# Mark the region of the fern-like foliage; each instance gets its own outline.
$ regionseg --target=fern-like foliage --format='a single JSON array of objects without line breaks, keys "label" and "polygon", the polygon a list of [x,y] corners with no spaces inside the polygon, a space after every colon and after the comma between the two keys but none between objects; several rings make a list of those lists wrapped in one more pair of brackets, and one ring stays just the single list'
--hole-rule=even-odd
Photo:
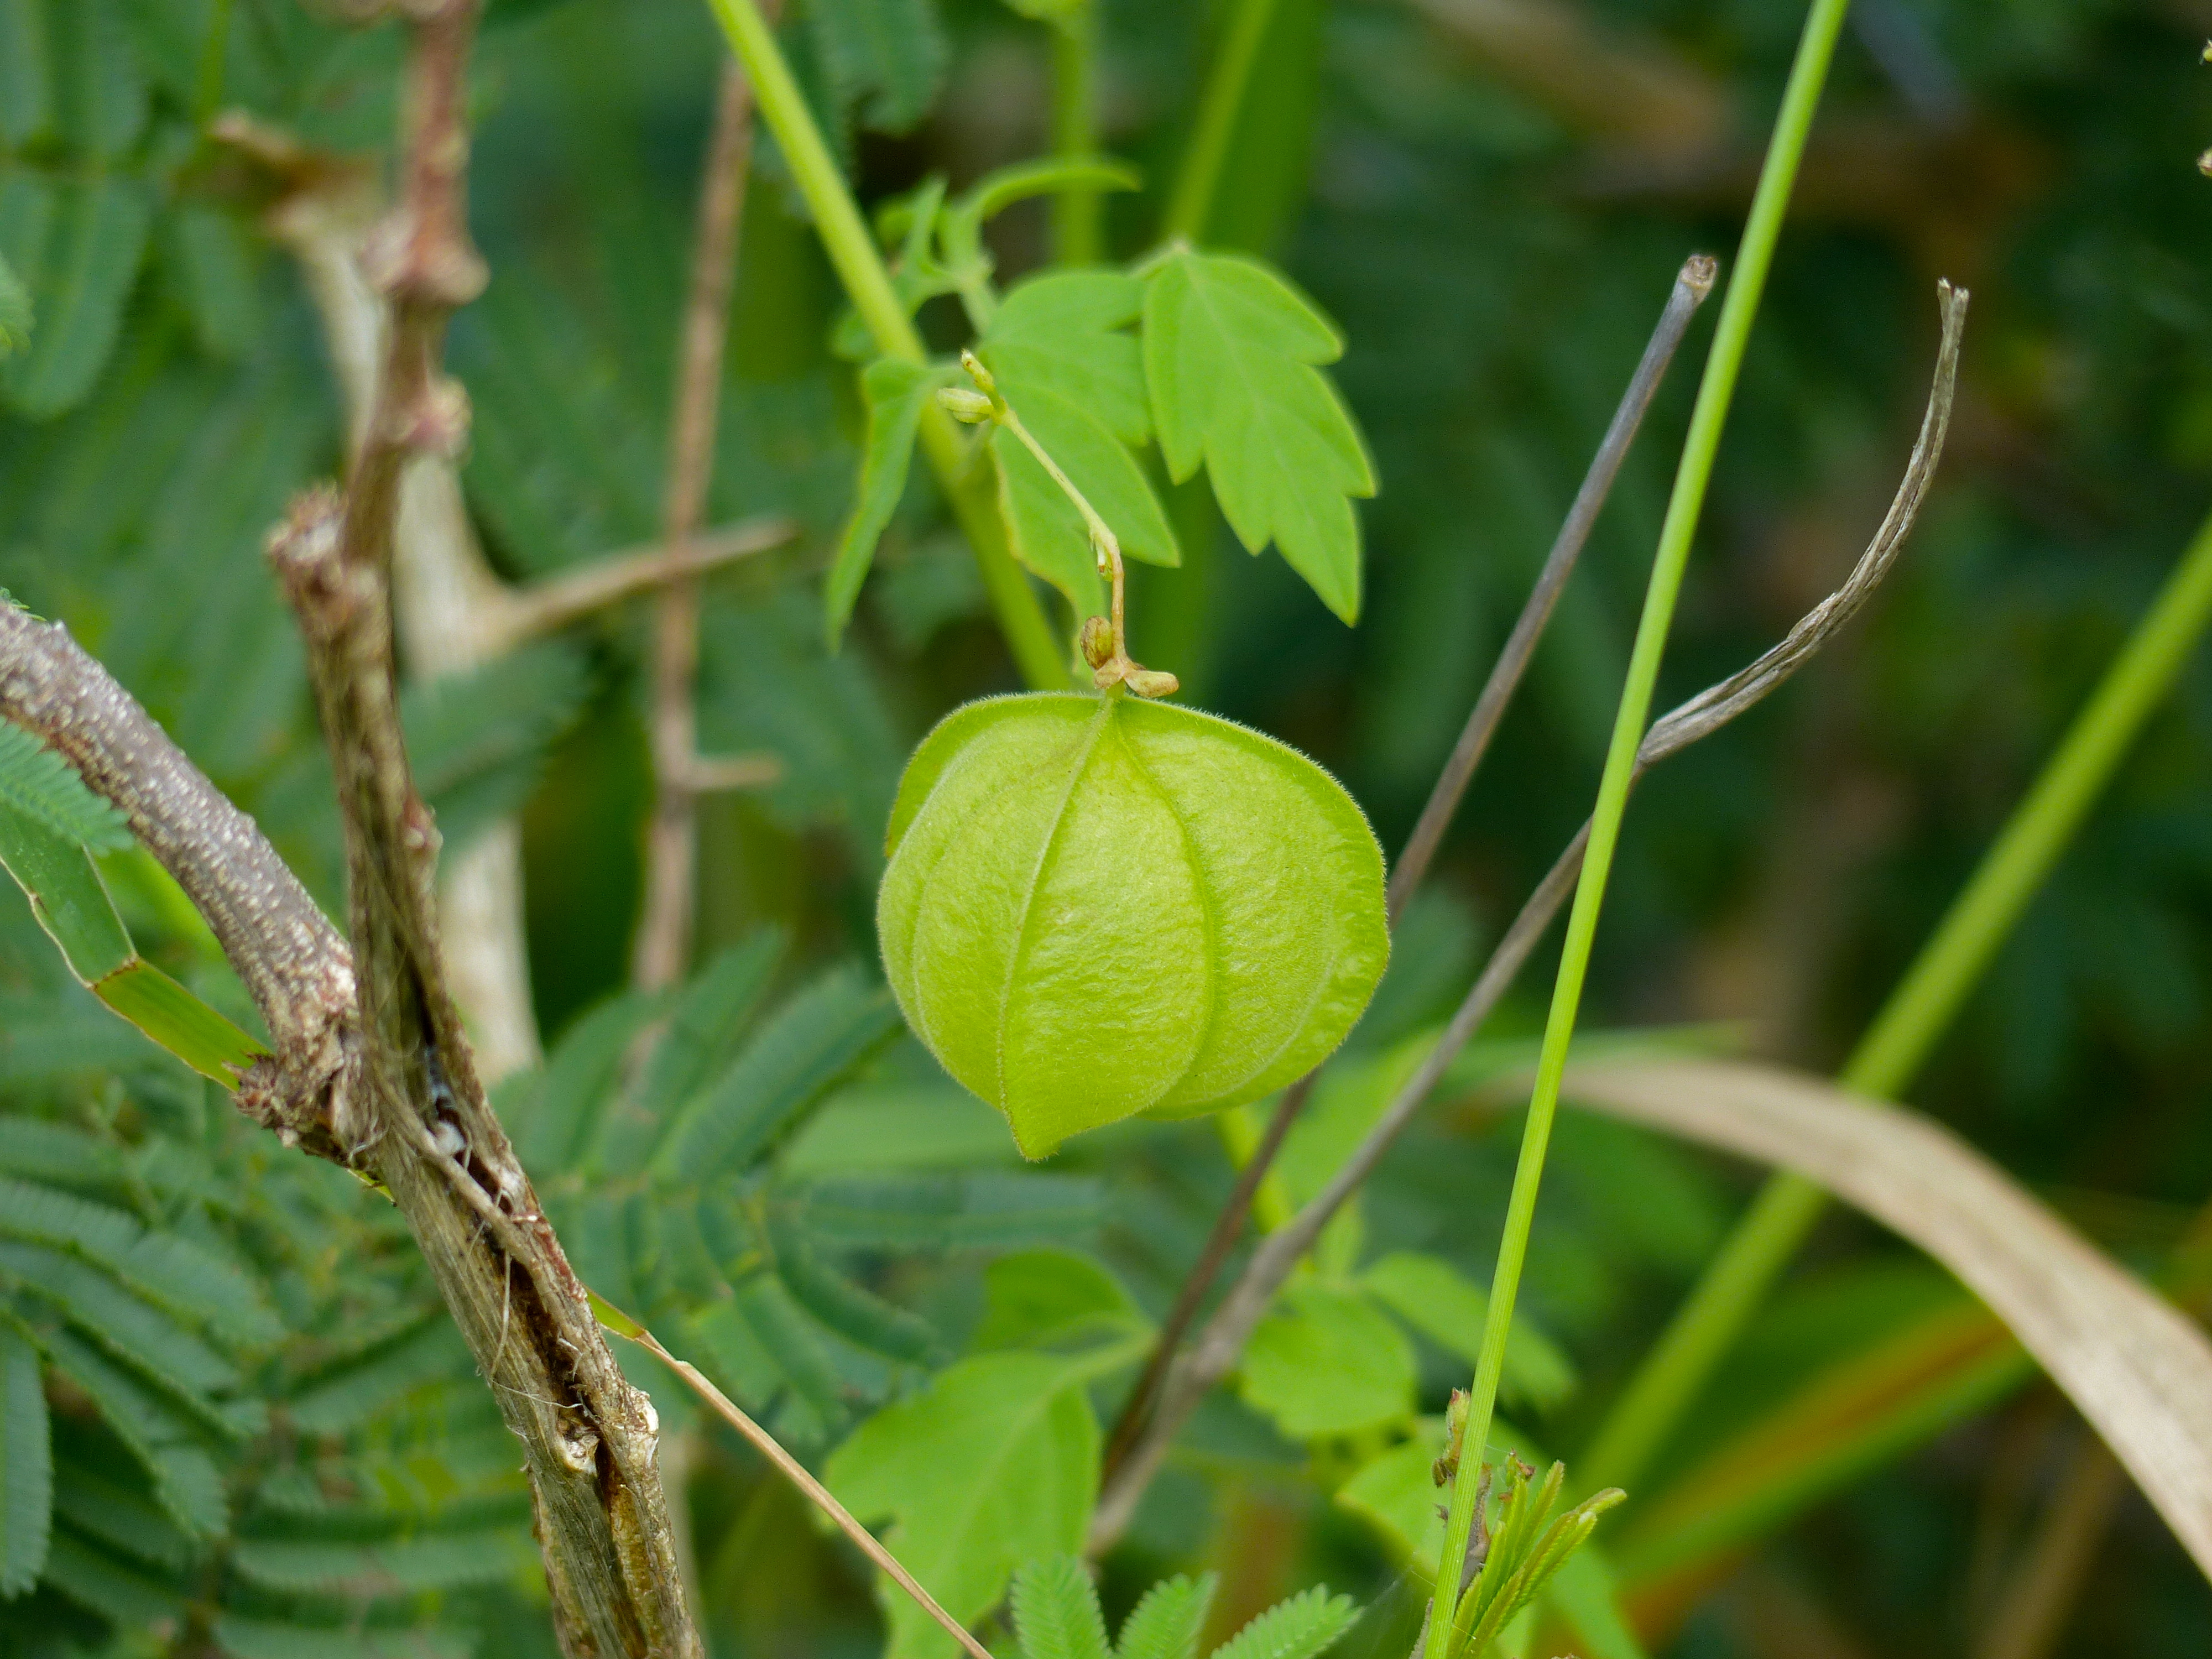
[{"label": "fern-like foliage", "polygon": [[1097,1595],[1082,1562],[1074,1557],[1055,1556],[1027,1565],[1016,1574],[1011,1590],[1011,1608],[1026,1659],[1115,1659]]},{"label": "fern-like foliage", "polygon": [[95,852],[115,850],[130,844],[130,835],[122,812],[91,793],[70,765],[32,733],[11,723],[0,720],[0,805],[64,838],[81,842]]},{"label": "fern-like foliage", "polygon": [[233,1656],[468,1653],[477,1638],[435,1612],[457,1590],[511,1598],[532,1573],[526,1502],[507,1437],[397,1222],[341,1172],[291,1156],[270,1158],[265,1139],[226,1109],[208,1112],[201,1083],[142,1072],[120,1122],[66,1073],[18,1071],[18,1093],[0,1121],[0,1650],[89,1651],[149,1626],[190,1633]]},{"label": "fern-like foliage", "polygon": [[[1124,1622],[1118,1644],[1109,1647],[1096,1588],[1079,1558],[1061,1555],[1029,1562],[1014,1575],[1010,1608],[1024,1659],[1196,1659],[1200,1635],[1218,1582],[1212,1573],[1194,1581],[1180,1576],[1153,1586]],[[1258,1615],[1212,1654],[1209,1659],[1316,1659],[1348,1629],[1358,1613],[1351,1599],[1318,1586],[1287,1599]]]},{"label": "fern-like foliage", "polygon": [[[619,997],[577,1021],[540,1071],[510,1082],[498,1104],[580,1274],[604,1297],[643,1321],[790,1442],[818,1448],[855,1418],[951,1358],[951,1345],[933,1325],[884,1295],[876,1283],[885,1255],[915,1257],[1060,1240],[1097,1224],[1101,1203],[1093,1183],[1065,1176],[974,1170],[878,1176],[789,1170],[778,1155],[822,1106],[874,1071],[912,1060],[890,999],[873,975],[854,965],[831,967],[776,996],[789,941],[765,929],[720,953],[673,995]],[[653,1387],[665,1417],[687,1410],[680,1390]]]}]

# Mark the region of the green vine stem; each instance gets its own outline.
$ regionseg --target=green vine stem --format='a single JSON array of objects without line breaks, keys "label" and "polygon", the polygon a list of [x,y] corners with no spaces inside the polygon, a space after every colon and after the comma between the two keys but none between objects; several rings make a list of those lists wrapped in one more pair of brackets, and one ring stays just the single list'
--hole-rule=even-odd
[{"label": "green vine stem", "polygon": [[1197,120],[1160,230],[1163,242],[1181,238],[1201,245],[1221,182],[1239,118],[1260,53],[1279,0],[1237,0],[1203,94]]},{"label": "green vine stem", "polygon": [[1448,1659],[1457,1608],[1454,1590],[1472,1532],[1481,1467],[1560,1086],[1611,864],[1676,599],[1751,329],[1848,0],[1815,0],[1803,28],[1703,376],[1662,532],[1593,814],[1589,842],[1569,921],[1507,1213],[1468,1410],[1467,1455],[1453,1481],[1445,1540],[1424,1641],[1427,1659]]},{"label": "green vine stem", "polygon": [[1077,485],[1025,425],[997,386],[994,376],[971,351],[962,351],[962,365],[977,390],[947,388],[939,392],[939,403],[956,419],[966,423],[993,422],[1011,433],[1044,470],[1083,520],[1098,571],[1110,581],[1109,617],[1085,619],[1078,639],[1081,653],[1094,669],[1094,684],[1103,691],[1123,684],[1143,698],[1172,696],[1180,687],[1175,674],[1147,669],[1128,657],[1126,630],[1126,569],[1116,535]]},{"label": "green vine stem", "polygon": [[[1079,0],[1050,24],[1052,44],[1051,124],[1054,155],[1067,161],[1088,159],[1098,154],[1097,62],[1098,32],[1097,0]],[[1103,258],[1103,198],[1096,189],[1075,185],[1057,193],[1050,204],[1053,263],[1064,267],[1096,264]]]},{"label": "green vine stem", "polygon": [[[2148,716],[2164,699],[2212,619],[2212,522],[2197,537],[2018,807],[1840,1072],[1838,1080],[1852,1091],[1886,1100],[1901,1094],[1943,1035],[2103,790]],[[1645,1468],[1810,1231],[1827,1200],[1825,1190],[1799,1175],[1770,1178],[1601,1425],[1584,1462],[1587,1480],[1623,1484]]]},{"label": "green vine stem", "polygon": [[[753,84],[759,107],[814,217],[822,241],[848,296],[880,352],[918,364],[927,362],[925,345],[896,294],[884,264],[756,0],[707,0]],[[933,406],[923,410],[920,444],[970,545],[1002,633],[1023,676],[1034,689],[1057,689],[1067,684],[1066,656],[1025,574],[1012,557],[987,472],[974,465],[949,417]]]}]

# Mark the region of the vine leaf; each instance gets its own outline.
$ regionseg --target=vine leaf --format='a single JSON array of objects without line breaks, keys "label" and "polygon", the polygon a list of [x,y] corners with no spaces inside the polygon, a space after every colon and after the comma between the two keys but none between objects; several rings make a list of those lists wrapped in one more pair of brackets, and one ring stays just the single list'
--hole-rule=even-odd
[{"label": "vine leaf", "polygon": [[1333,611],[1347,623],[1357,621],[1361,599],[1360,534],[1350,499],[1375,494],[1374,471],[1358,428],[1320,367],[1340,357],[1344,343],[1330,323],[1282,278],[1255,260],[1185,249],[1163,258],[1149,277],[1143,307],[1143,356],[1153,416],[1170,475],[1181,483],[1205,465],[1224,514],[1246,549],[1256,554],[1271,540]]},{"label": "vine leaf", "polygon": [[[1151,424],[1138,342],[1127,330],[1142,310],[1143,285],[1117,272],[1087,270],[1048,274],[1018,285],[995,312],[977,350],[1005,395],[1036,439],[1114,530],[1124,554],[1149,562],[1176,567],[1181,554],[1165,512],[1131,448],[1150,438]],[[990,440],[998,470],[1000,507],[1016,557],[1060,590],[1080,616],[1103,613],[1105,596],[1084,522],[1073,504],[1017,437],[1001,428]]]},{"label": "vine leaf", "polygon": [[[971,1357],[939,1373],[927,1393],[890,1406],[865,1422],[827,1460],[825,1483],[860,1521],[892,1520],[884,1541],[955,1619],[972,1622],[997,1601],[1018,1564],[1042,1554],[1071,1553],[1080,1547],[1099,1479],[1100,1436],[1085,1386],[1096,1365],[1041,1354],[1011,1352]],[[886,1603],[891,1633],[886,1659],[936,1659],[957,1651],[950,1638],[902,1594]]]},{"label": "vine leaf", "polygon": [[1413,1415],[1417,1368],[1412,1345],[1395,1323],[1358,1293],[1316,1282],[1294,1285],[1254,1333],[1244,1355],[1239,1387],[1246,1402],[1274,1421],[1286,1437],[1303,1441],[1370,1431],[1408,1420]]},{"label": "vine leaf", "polygon": [[1026,398],[1040,391],[1055,392],[1086,409],[1126,444],[1142,444],[1152,435],[1152,420],[1138,341],[1128,330],[1138,319],[1144,304],[1144,285],[1134,278],[1112,270],[1053,272],[1025,280],[1006,293],[978,346],[976,352],[1027,420]]},{"label": "vine leaf", "polygon": [[866,436],[854,508],[841,536],[824,592],[825,624],[830,648],[838,647],[880,539],[904,491],[921,414],[926,400],[946,372],[886,356],[872,362],[861,374],[861,388],[867,409]]}]

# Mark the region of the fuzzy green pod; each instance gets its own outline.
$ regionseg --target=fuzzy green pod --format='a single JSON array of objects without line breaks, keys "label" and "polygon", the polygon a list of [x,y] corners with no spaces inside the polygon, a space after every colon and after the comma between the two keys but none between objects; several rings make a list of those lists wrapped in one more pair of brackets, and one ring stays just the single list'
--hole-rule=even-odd
[{"label": "fuzzy green pod", "polygon": [[1042,1158],[1070,1135],[1136,1115],[1190,1116],[1260,1097],[1295,1080],[1335,1049],[1364,1012],[1389,958],[1382,860],[1372,831],[1348,793],[1312,761],[1274,740],[1219,718],[1115,694],[1037,693],[972,702],[941,721],[910,759],[891,816],[877,921],[890,985],[911,1028],[957,1080],[1005,1114],[1025,1156]]}]

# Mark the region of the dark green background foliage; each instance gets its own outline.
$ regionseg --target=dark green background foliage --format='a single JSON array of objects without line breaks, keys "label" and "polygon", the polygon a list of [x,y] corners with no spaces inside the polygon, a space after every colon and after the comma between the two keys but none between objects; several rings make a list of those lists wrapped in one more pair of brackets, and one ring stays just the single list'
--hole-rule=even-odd
[{"label": "dark green background foliage", "polygon": [[[1763,649],[1838,577],[1879,521],[1924,395],[1940,275],[1974,289],[1958,418],[1936,494],[1869,620],[1771,706],[1672,767],[1637,797],[1598,950],[1591,1017],[1601,1024],[1740,1021],[1755,1049],[1820,1068],[1857,1034],[2212,500],[2212,13],[2197,0],[1865,0],[1846,35],[1724,446],[1661,692],[1680,695]],[[872,901],[898,768],[929,724],[1014,678],[957,535],[919,468],[836,656],[821,647],[819,578],[849,502],[862,418],[853,368],[830,348],[842,310],[775,146],[763,138],[741,252],[709,522],[785,512],[805,527],[712,584],[702,629],[702,746],[770,751],[781,781],[710,803],[703,821],[701,969],[661,1002],[623,997],[649,788],[639,606],[571,630],[410,715],[447,837],[524,803],[532,970],[555,1047],[500,1103],[580,1268],[816,1462],[957,1359],[980,1390],[1055,1358],[1054,1456],[1090,1421],[1094,1358],[1157,1317],[1231,1173],[1207,1125],[1116,1131],[1020,1167],[1000,1127],[896,1033],[873,972]],[[287,1153],[69,979],[11,886],[0,892],[0,1655],[547,1653],[512,1448],[392,1212],[345,1175]],[[1133,583],[1133,650],[1183,675],[1187,698],[1292,740],[1334,769],[1391,848],[1408,828],[1542,555],[1674,274],[1691,251],[1732,247],[1798,9],[1716,0],[1566,0],[1560,12],[1662,66],[1715,141],[1686,149],[1626,104],[1544,92],[1540,77],[1393,0],[1280,0],[1206,240],[1279,258],[1348,337],[1337,380],[1370,437],[1382,493],[1363,507],[1368,603],[1349,631],[1273,556],[1248,558],[1201,488],[1170,495],[1185,568]],[[252,181],[198,137],[234,107],[345,153],[386,145],[400,44],[392,30],[347,33],[289,0],[0,0],[0,250],[36,308],[28,348],[0,363],[0,585],[64,620],[265,827],[328,906],[340,903],[336,836],[300,648],[258,555],[292,491],[337,465],[342,415],[312,312],[291,261],[258,229]],[[478,48],[474,230],[493,276],[453,325],[449,357],[475,404],[468,504],[494,562],[516,580],[654,535],[697,166],[721,46],[695,0],[495,0]],[[2212,665],[2199,656],[1916,1093],[2124,1258],[2156,1260],[2212,1188]],[[1109,1619],[1157,1577],[1223,1574],[1208,1639],[1325,1577],[1380,1607],[1337,1651],[1402,1651],[1400,1556],[1330,1491],[1433,1412],[1467,1364],[1450,1335],[1393,1322],[1442,1263],[1488,1275],[1514,1127],[1462,1109],[1431,1114],[1386,1165],[1310,1294],[1352,1301],[1386,1353],[1373,1425],[1290,1438],[1365,1407],[1271,1390],[1264,1364],[1208,1406],[1104,1576]],[[2055,1396],[2039,1385],[1961,1411],[1933,1440],[1794,1517],[1672,1626],[1670,1652],[1946,1654],[1962,1651],[2069,1442]],[[1588,805],[1694,373],[1678,369],[1479,781],[1351,1058],[1426,1029]],[[1561,1124],[1524,1300],[1537,1334],[1509,1376],[1508,1405],[1550,1449],[1584,1433],[1732,1214],[1751,1172],[1571,1114]],[[864,203],[907,191],[934,171],[955,186],[1045,147],[1046,40],[1040,27],[985,0],[806,0],[783,30]],[[858,1559],[805,1521],[802,1504],[719,1429],[683,1437],[701,1599],[718,1654],[865,1654],[881,1641]],[[1838,1218],[1707,1401],[1677,1466],[1797,1384],[1954,1293],[1937,1272],[1869,1227]],[[1108,203],[1118,256],[1148,246],[1215,42],[1217,6],[1103,0],[1105,140],[1147,186]],[[2203,1582],[2144,1506],[2124,1505],[2063,1652],[2181,1656],[2203,1650]],[[243,1022],[251,1011],[189,913],[140,854],[105,867],[149,956]],[[1002,282],[1044,258],[1042,204],[992,227]],[[1492,1035],[1528,1035],[1541,1014],[1540,961]],[[1096,1303],[1091,1346],[1030,1305]],[[640,1369],[672,1430],[694,1420],[669,1378]],[[922,313],[933,348],[964,337],[949,301]],[[40,1401],[51,1425],[49,1468],[26,1448]],[[625,1091],[636,1033],[662,1032]]]}]

